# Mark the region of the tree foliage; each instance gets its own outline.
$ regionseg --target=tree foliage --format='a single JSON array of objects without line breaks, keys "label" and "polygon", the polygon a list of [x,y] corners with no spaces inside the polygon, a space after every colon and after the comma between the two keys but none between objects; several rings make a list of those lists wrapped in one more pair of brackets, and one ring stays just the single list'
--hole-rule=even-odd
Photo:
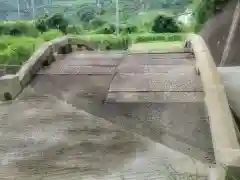
[{"label": "tree foliage", "polygon": [[48,28],[53,29],[57,29],[66,34],[68,25],[68,21],[66,20],[62,14],[54,14],[54,15],[47,19],[47,24]]},{"label": "tree foliage", "polygon": [[164,33],[169,32],[171,33],[180,32],[181,30],[179,26],[176,21],[175,21],[173,17],[168,16],[164,15],[160,15],[158,16],[154,19],[154,20],[152,28],[152,31],[156,33]]},{"label": "tree foliage", "polygon": [[85,23],[88,23],[96,17],[97,12],[98,12],[96,7],[90,4],[88,5],[89,4],[84,4],[78,8],[76,12],[77,16],[79,19],[81,21]]},{"label": "tree foliage", "polygon": [[48,15],[44,15],[44,17],[42,17],[37,20],[35,25],[38,30],[43,33],[50,29],[55,29],[59,30],[63,33],[65,34],[67,33],[67,29],[69,24],[67,20],[66,20],[62,14],[57,13],[49,17]]}]

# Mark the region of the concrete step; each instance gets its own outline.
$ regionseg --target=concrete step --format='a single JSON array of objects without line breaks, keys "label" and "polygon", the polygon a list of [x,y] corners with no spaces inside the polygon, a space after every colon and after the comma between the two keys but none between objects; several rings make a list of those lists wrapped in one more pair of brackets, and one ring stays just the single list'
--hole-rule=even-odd
[{"label": "concrete step", "polygon": [[122,64],[125,63],[129,65],[130,66],[139,64],[137,65],[191,65],[195,63],[195,59],[193,58],[181,57],[183,58],[177,57],[171,57],[173,56],[165,57],[160,56],[153,58],[145,54],[144,55],[140,55],[136,54],[138,55],[132,55],[126,56],[122,62]]},{"label": "concrete step", "polygon": [[101,98],[105,98],[108,91],[109,86],[113,77],[113,75],[99,75],[101,74],[95,75],[90,75],[84,74],[86,75],[72,74],[65,75],[63,74],[40,74],[36,76],[36,77],[31,83],[29,86],[37,93],[42,94],[50,94],[58,97],[62,99],[62,98],[71,96],[75,97],[80,96],[85,98],[90,96],[91,97],[100,98],[96,95],[101,94]]},{"label": "concrete step", "polygon": [[[51,66],[41,70],[38,74],[61,74],[65,75],[70,74],[81,74],[85,75],[102,74],[113,74],[115,71],[115,67],[120,63],[122,59],[121,58],[122,56],[113,57],[113,55],[109,56],[105,55],[107,56],[101,55],[97,56],[97,54],[87,54],[89,55],[84,54],[76,53],[78,54],[73,53],[63,57],[61,60],[58,60],[51,64]],[[94,57],[89,57],[92,56]]]},{"label": "concrete step", "polygon": [[109,92],[120,91],[128,92],[129,91],[133,92],[138,91],[163,91],[167,92],[171,91],[180,92],[178,91],[185,92],[190,92],[203,91],[201,81],[199,77],[194,74],[190,72],[180,73],[176,73],[172,72],[170,73],[153,73],[155,74],[150,73],[138,74],[122,73],[116,74],[110,86],[109,91]]},{"label": "concrete step", "polygon": [[59,60],[59,62],[58,63],[63,66],[69,65],[84,66],[115,66],[119,64],[120,63],[120,59],[115,59],[101,58],[95,57],[97,58],[88,58],[80,59],[81,58],[73,59],[72,58],[67,60],[68,61],[63,60]]},{"label": "concrete step", "polygon": [[139,54],[152,53],[150,54],[155,53],[159,53],[157,54],[161,53],[163,54],[170,53],[190,53],[193,51],[189,48],[175,47],[171,47],[167,49],[160,49],[156,47],[157,48],[150,49],[146,49],[130,48],[129,51],[131,54]]},{"label": "concrete step", "polygon": [[81,52],[77,51],[72,53],[67,55],[68,56],[63,56],[64,59],[83,60],[81,59],[97,59],[95,58],[104,59],[118,59],[123,57],[126,53],[125,51],[89,51]]},{"label": "concrete step", "polygon": [[41,75],[47,74],[50,75],[71,75],[69,74],[76,75],[95,75],[93,74],[100,75],[105,75],[103,74],[109,75],[113,74],[116,70],[116,68],[115,67],[107,66],[91,66],[73,65],[66,65],[64,66],[54,66],[50,68],[44,69],[43,69],[37,73]]},{"label": "concrete step", "polygon": [[148,53],[147,56],[148,56],[152,59],[192,59],[196,57],[191,53]]},{"label": "concrete step", "polygon": [[131,55],[136,56],[149,56],[156,57],[156,56],[161,58],[165,58],[169,57],[174,58],[194,58],[194,54],[190,52],[144,52],[140,53],[139,51],[139,53],[133,52],[134,53],[129,53],[130,57]]},{"label": "concrete step", "polygon": [[203,102],[204,100],[204,92],[109,92],[108,94],[105,102],[127,103],[129,102],[134,103],[160,103],[182,102],[187,102],[185,103],[192,102]]},{"label": "concrete step", "polygon": [[123,73],[135,73],[139,74],[148,73],[169,73],[173,72],[178,73],[192,72],[194,75],[195,71],[195,70],[193,66],[183,65],[139,65],[137,64],[133,66],[131,66],[126,63],[123,63],[118,66],[118,72]]}]

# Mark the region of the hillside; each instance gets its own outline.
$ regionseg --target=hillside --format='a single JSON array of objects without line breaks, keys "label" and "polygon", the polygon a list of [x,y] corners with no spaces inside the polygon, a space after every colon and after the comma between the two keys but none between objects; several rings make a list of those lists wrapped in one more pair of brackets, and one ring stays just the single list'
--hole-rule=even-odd
[{"label": "hillside", "polygon": [[[108,21],[111,21],[115,14],[115,0],[59,0],[35,0],[35,9],[36,16],[40,16],[45,13],[50,13],[48,14],[57,13],[64,13],[68,18],[74,22],[83,21],[88,21],[97,15]],[[146,0],[120,0],[119,3],[120,20],[125,21],[131,17],[132,19],[134,15],[139,15],[139,13],[144,12],[158,11],[169,10],[175,13],[183,12],[188,5],[190,0]],[[17,4],[18,0],[0,0],[0,20],[14,20],[18,18],[18,13]],[[20,19],[29,19],[33,18],[31,0],[20,0]],[[101,6],[97,6],[97,2],[99,2]]]}]

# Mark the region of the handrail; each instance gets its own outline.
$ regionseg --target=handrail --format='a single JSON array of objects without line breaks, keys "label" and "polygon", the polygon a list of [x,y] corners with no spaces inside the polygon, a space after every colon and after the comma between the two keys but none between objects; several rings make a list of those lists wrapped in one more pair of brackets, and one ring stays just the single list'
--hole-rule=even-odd
[{"label": "handrail", "polygon": [[196,58],[196,68],[199,70],[205,94],[205,102],[208,112],[213,144],[216,162],[219,168],[224,168],[225,172],[222,176],[226,176],[227,173],[230,172],[231,167],[240,167],[239,161],[240,155],[240,148],[236,133],[234,124],[234,120],[229,107],[227,98],[225,90],[219,73],[216,66],[213,58],[205,42],[200,35],[193,34],[189,34],[188,38],[190,42],[191,46]]}]

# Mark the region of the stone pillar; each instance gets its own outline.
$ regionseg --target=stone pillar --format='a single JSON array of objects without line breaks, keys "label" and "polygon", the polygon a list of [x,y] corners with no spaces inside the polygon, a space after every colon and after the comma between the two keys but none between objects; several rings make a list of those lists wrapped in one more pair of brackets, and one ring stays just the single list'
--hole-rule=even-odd
[{"label": "stone pillar", "polygon": [[53,52],[48,55],[50,56],[47,56],[45,61],[43,61],[42,66],[43,67],[48,66],[53,62],[56,60],[56,59]]},{"label": "stone pillar", "polygon": [[71,44],[68,44],[59,48],[59,52],[57,53],[62,54],[68,54],[72,52],[73,51],[72,46]]},{"label": "stone pillar", "polygon": [[6,75],[0,78],[0,100],[2,101],[11,100],[13,99],[22,91],[22,87],[18,76],[16,75]]}]

